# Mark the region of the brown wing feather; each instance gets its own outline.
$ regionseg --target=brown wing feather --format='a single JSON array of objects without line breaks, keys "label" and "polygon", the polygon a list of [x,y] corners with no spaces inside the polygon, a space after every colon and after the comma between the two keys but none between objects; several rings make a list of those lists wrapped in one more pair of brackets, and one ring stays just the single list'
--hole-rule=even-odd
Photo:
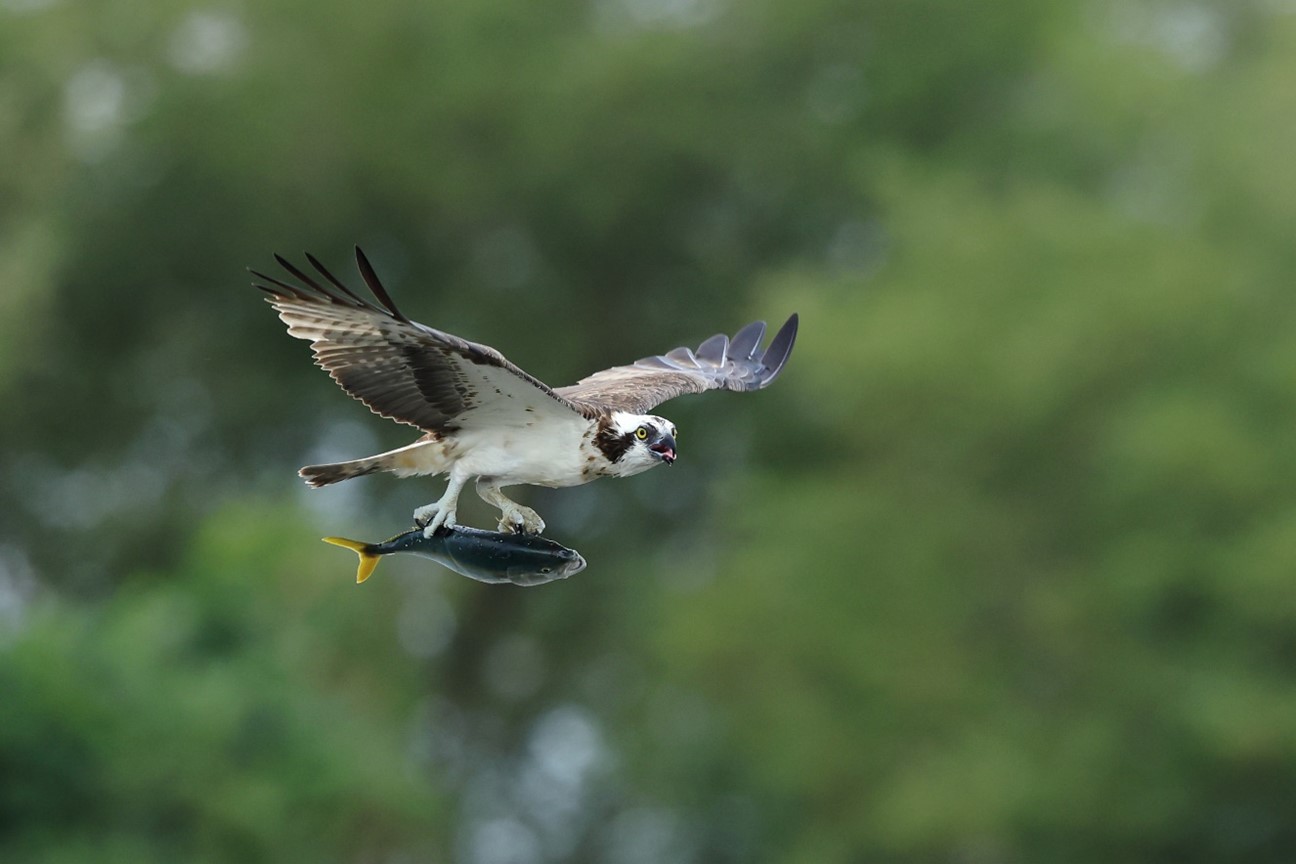
[{"label": "brown wing feather", "polygon": [[664,354],[640,359],[629,365],[610,368],[584,378],[575,385],[554,389],[557,395],[571,402],[590,416],[615,410],[645,413],[661,403],[682,395],[716,389],[743,391],[763,389],[777,378],[791,353],[797,332],[798,316],[794,314],[784,323],[766,350],[759,345],[765,331],[765,322],[754,322],[741,329],[731,340],[722,334],[709,338],[695,350],[682,346]]},{"label": "brown wing feather", "polygon": [[446,432],[477,422],[504,425],[534,421],[536,411],[555,412],[569,418],[580,411],[547,386],[506,359],[499,351],[408,320],[396,307],[357,246],[357,262],[364,281],[382,306],[374,305],[347,288],[310,255],[307,260],[332,287],[325,286],[277,255],[278,262],[301,283],[296,285],[252,270],[264,284],[253,283],[264,291],[293,336],[310,341],[315,360],[344,390],[380,415],[427,431]]}]

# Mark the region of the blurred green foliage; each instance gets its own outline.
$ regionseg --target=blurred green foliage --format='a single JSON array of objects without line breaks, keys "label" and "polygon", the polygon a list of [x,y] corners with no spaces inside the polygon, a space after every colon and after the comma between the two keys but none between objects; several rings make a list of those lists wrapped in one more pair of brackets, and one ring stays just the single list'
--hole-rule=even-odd
[{"label": "blurred green foliage", "polygon": [[[0,524],[0,861],[622,861],[1289,861],[1296,852],[1296,425],[1295,166],[1296,18],[1277,0],[998,2],[599,0],[592,2],[146,4],[0,1]],[[356,589],[349,557],[315,542],[322,534],[386,537],[440,491],[436,482],[371,478],[308,494],[292,472],[317,456],[354,457],[411,437],[340,394],[247,286],[241,268],[307,247],[343,274],[352,243],[361,244],[410,316],[491,344],[552,385],[751,320],[802,313],[802,339],[783,379],[757,397],[710,396],[664,406],[682,430],[680,464],[627,482],[528,494],[556,539],[582,549],[589,571],[531,591],[477,585],[418,561],[394,560]]]},{"label": "blurred green foliage", "polygon": [[[429,785],[404,769],[409,705],[417,698],[418,670],[389,640],[376,639],[369,612],[341,597],[342,584],[319,580],[314,563],[282,555],[284,513],[268,507],[264,512],[216,513],[191,540],[191,551],[165,582],[132,580],[94,610],[48,606],[32,616],[0,667],[0,764],[5,779],[0,788],[8,860],[121,860],[269,861],[368,857],[413,840],[431,843],[443,821],[442,808]],[[375,665],[384,669],[385,686],[376,688],[370,678]],[[320,632],[331,633],[329,645],[318,642]]]}]

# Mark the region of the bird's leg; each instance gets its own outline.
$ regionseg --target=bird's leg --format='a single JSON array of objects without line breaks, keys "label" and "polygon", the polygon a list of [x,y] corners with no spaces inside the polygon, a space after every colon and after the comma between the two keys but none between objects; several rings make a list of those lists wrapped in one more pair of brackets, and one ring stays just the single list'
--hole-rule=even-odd
[{"label": "bird's leg", "polygon": [[440,527],[453,528],[456,524],[455,518],[458,498],[469,477],[460,475],[452,471],[444,495],[437,501],[418,508],[414,512],[415,524],[424,528],[425,537],[432,537]]},{"label": "bird's leg", "polygon": [[495,481],[485,477],[479,477],[476,482],[476,492],[485,502],[500,509],[499,530],[512,533],[541,534],[546,525],[542,518],[532,509],[516,503],[504,495]]}]

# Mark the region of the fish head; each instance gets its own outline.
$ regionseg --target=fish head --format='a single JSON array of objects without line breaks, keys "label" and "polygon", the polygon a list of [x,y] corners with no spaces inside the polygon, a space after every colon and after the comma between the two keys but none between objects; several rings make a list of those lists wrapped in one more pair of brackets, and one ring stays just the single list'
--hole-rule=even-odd
[{"label": "fish head", "polygon": [[565,578],[580,572],[586,568],[587,564],[583,557],[573,549],[562,547],[554,550],[547,550],[529,555],[515,553],[514,558],[506,569],[508,581],[518,585],[526,586],[543,584]]}]

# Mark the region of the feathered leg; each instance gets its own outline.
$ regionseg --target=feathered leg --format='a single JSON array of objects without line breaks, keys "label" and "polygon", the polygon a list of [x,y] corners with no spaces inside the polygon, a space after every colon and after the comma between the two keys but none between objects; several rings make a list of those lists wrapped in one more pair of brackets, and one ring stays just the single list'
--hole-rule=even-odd
[{"label": "feathered leg", "polygon": [[431,538],[438,529],[444,526],[450,528],[456,525],[457,500],[469,477],[452,469],[450,473],[447,487],[442,497],[436,502],[417,508],[414,513],[415,524],[423,527],[425,536]]},{"label": "feathered leg", "polygon": [[532,509],[516,503],[504,495],[495,481],[491,478],[479,477],[476,482],[476,491],[483,501],[501,510],[501,516],[498,526],[501,531],[515,533],[539,534],[543,532],[545,524],[542,518]]}]

